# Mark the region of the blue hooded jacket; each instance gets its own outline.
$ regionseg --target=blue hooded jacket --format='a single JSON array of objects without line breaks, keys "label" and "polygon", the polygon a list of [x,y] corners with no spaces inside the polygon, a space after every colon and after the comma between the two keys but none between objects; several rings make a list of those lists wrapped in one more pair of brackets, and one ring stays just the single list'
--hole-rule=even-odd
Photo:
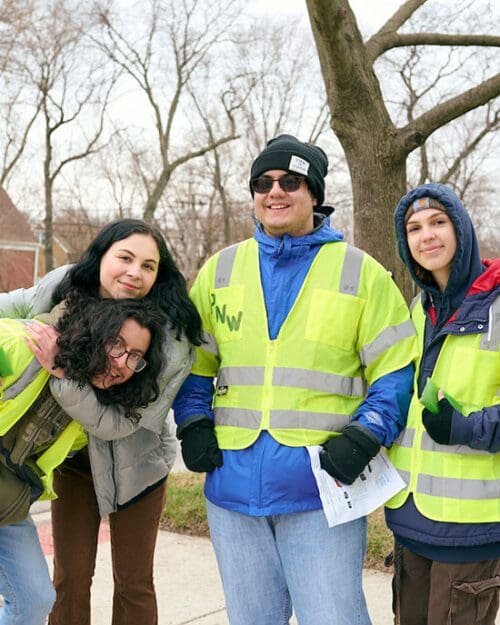
[{"label": "blue hooded jacket", "polygon": [[[490,306],[500,294],[500,260],[481,262],[477,240],[472,222],[461,201],[450,188],[442,184],[429,183],[416,187],[403,197],[396,208],[394,217],[399,253],[414,281],[422,291],[422,305],[426,315],[425,336],[417,389],[422,393],[426,380],[433,372],[439,353],[447,334],[477,333],[478,322],[482,323],[485,332],[488,328]],[[476,561],[500,556],[500,523],[468,524],[434,522],[419,513],[411,495],[403,506],[397,509],[386,509],[386,520],[399,542],[421,556],[436,560],[452,562]],[[430,273],[423,277],[410,253],[407,241],[405,217],[410,205],[416,200],[425,197],[435,198],[443,205],[454,226],[457,242],[457,246],[446,287],[442,293]],[[500,405],[486,407],[468,416],[467,420],[455,417],[452,421],[450,444],[461,444],[495,453],[500,452]]]},{"label": "blue hooded jacket", "polygon": [[[320,509],[321,503],[306,447],[288,447],[277,442],[267,431],[263,431],[253,446],[240,450],[223,450],[223,465],[206,475],[205,495],[211,502],[224,508],[250,515],[263,516]],[[259,246],[259,261],[270,339],[275,338],[293,305],[311,265],[322,245],[330,245],[343,240],[343,234],[330,228],[328,218],[315,214],[316,227],[311,233],[298,237],[269,237],[258,224],[254,236]],[[402,369],[381,377],[370,388],[354,419],[372,432],[382,444],[389,446],[404,426],[410,398],[413,364]],[[212,407],[213,379],[191,374],[183,384],[174,403],[175,418],[178,425],[201,418],[213,418]]]}]

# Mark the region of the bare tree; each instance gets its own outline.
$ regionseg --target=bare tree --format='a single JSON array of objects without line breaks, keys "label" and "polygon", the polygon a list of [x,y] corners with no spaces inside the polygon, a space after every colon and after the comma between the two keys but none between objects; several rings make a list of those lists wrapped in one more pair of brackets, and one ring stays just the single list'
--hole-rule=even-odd
[{"label": "bare tree", "polygon": [[30,14],[30,24],[23,36],[23,53],[18,62],[19,70],[27,79],[34,95],[40,101],[41,129],[43,136],[43,175],[45,216],[44,220],[46,269],[50,271],[53,267],[52,240],[53,236],[54,188],[56,181],[66,166],[89,156],[98,150],[103,133],[107,101],[114,82],[114,77],[103,76],[101,62],[87,44],[81,23],[77,24],[75,8],[68,0],[57,0],[44,9]]},{"label": "bare tree", "polygon": [[26,86],[23,73],[19,71],[19,59],[22,55],[22,47],[20,43],[23,35],[29,26],[30,18],[33,11],[32,2],[23,2],[19,0],[4,0],[0,5],[0,120],[1,131],[0,142],[0,186],[6,186],[7,180],[18,163],[27,146],[28,136],[40,111],[42,99],[33,95]]},{"label": "bare tree", "polygon": [[236,138],[235,124],[229,108],[225,108],[226,127],[223,133],[210,137],[202,133],[194,146],[179,148],[177,142],[179,130],[182,126],[183,102],[189,96],[188,87],[194,84],[197,72],[212,50],[224,41],[236,14],[236,2],[232,0],[221,2],[210,0],[150,0],[142,5],[142,18],[147,22],[144,37],[137,37],[135,26],[131,31],[107,5],[98,8],[102,29],[101,37],[96,42],[140,91],[147,104],[156,136],[156,145],[148,163],[139,158],[136,146],[135,150],[136,160],[146,197],[143,214],[145,220],[152,220],[159,202],[175,170],[182,165]]},{"label": "bare tree", "polygon": [[26,89],[23,84],[10,85],[8,81],[0,80],[1,85],[3,82],[2,97],[0,104],[0,117],[3,135],[0,140],[1,149],[0,178],[0,186],[6,186],[6,182],[25,151],[28,143],[28,137],[43,105],[41,97],[37,97],[31,102]]},{"label": "bare tree", "polygon": [[[248,157],[253,158],[265,145],[268,140],[283,132],[298,135],[302,140],[314,142],[328,129],[329,114],[325,92],[321,82],[320,68],[306,32],[299,20],[254,19],[240,34],[235,62],[240,70],[239,85],[251,85],[250,97],[246,99],[243,108],[243,119]],[[283,41],[286,41],[286,55],[283,50]]]},{"label": "bare tree", "polygon": [[76,208],[68,208],[59,210],[54,219],[53,227],[54,235],[64,246],[67,251],[68,257],[68,262],[73,263],[77,262],[97,234],[110,220],[118,216],[112,215],[107,218],[103,215],[98,217],[89,213],[85,207],[80,206]]},{"label": "bare tree", "polygon": [[[490,223],[495,220],[489,208],[497,205],[497,191],[487,175],[489,158],[499,147],[500,109],[499,102],[494,100],[481,107],[474,109],[453,122],[439,129],[412,154],[408,162],[408,181],[410,186],[435,181],[450,185],[468,206],[476,225],[478,236],[489,238]],[[394,108],[402,124],[412,123],[419,114],[419,110],[425,110],[427,97],[434,93],[434,100],[442,93],[446,93],[451,81],[460,80],[461,69],[470,61],[474,50],[452,46],[443,50],[440,54],[430,47],[410,46],[382,59],[385,71],[382,80],[385,85],[386,102]],[[387,88],[387,74],[392,73],[400,78],[403,89],[394,84]],[[485,62],[477,69],[478,73],[484,72]],[[485,221],[485,214],[490,218]]]},{"label": "bare tree", "polygon": [[[236,154],[238,146],[236,142],[230,142],[219,146],[208,152],[199,160],[200,166],[191,168],[197,179],[203,181],[203,185],[211,191],[205,194],[209,222],[215,217],[223,223],[219,230],[220,234],[217,238],[220,242],[219,247],[226,246],[235,241],[233,212],[236,195],[233,191],[236,177],[240,177],[242,168],[237,166]],[[226,86],[220,97],[227,116],[234,120],[237,115],[240,119],[245,116],[245,109],[255,90],[256,82],[252,74],[243,70],[235,74],[230,71],[221,81]],[[211,77],[207,67],[204,84],[206,88],[198,89],[199,93],[189,89],[193,103],[204,126],[208,138],[213,144],[221,131],[221,120],[210,105],[210,90],[207,84]],[[205,259],[217,249],[212,243],[207,244],[202,254]],[[192,128],[193,136],[197,129]],[[243,138],[238,144],[244,142]]]},{"label": "bare tree", "polygon": [[[219,193],[210,185],[211,172],[203,170],[203,166],[194,161],[187,165],[182,181],[177,181],[175,197],[169,194],[168,199],[162,198],[156,216],[156,223],[164,234],[179,267],[189,282],[193,281],[199,269],[210,256],[225,245],[223,222],[223,210]],[[233,198],[229,216],[232,241],[241,240],[251,236],[254,226],[251,216],[251,202],[247,200],[234,201]],[[204,185],[204,179],[208,184]]]},{"label": "bare tree", "polygon": [[0,4],[0,29],[1,34],[0,41],[0,75],[4,72],[10,61],[16,46],[16,40],[26,27],[33,9],[33,0],[3,0]]},{"label": "bare tree", "polygon": [[[141,174],[141,167],[147,159],[147,154],[137,151],[125,130],[121,129],[114,133],[105,150],[99,152],[97,156],[97,167],[92,170],[92,174],[98,178],[104,190],[108,192],[110,196],[109,205],[115,207],[111,210],[116,213],[116,217],[128,217],[140,215],[143,205],[143,186],[144,180]],[[78,189],[77,196],[80,202],[84,194],[79,184],[74,184]],[[102,203],[104,194],[99,192],[99,202]],[[103,208],[99,203],[99,211],[102,212]]]},{"label": "bare tree", "polygon": [[394,273],[398,282],[406,293],[410,292],[409,280],[401,265],[395,263],[395,244],[392,223],[392,210],[406,189],[406,164],[409,154],[424,144],[433,132],[471,110],[487,103],[500,95],[500,73],[494,73],[478,84],[474,84],[439,101],[399,128],[391,119],[374,66],[376,60],[389,50],[406,46],[500,46],[500,36],[481,34],[452,34],[436,32],[399,32],[426,0],[406,0],[396,12],[374,35],[364,42],[348,0],[306,0],[313,33],[316,43],[330,107],[332,128],[342,144],[349,167],[352,182],[355,220],[354,241],[363,246]]},{"label": "bare tree", "polygon": [[[251,202],[248,190],[248,176],[249,162],[264,146],[269,139],[283,132],[293,133],[305,140],[315,142],[328,128],[328,112],[325,94],[321,84],[319,66],[299,22],[278,20],[272,22],[254,18],[240,30],[234,56],[218,69],[225,87],[222,95],[224,106],[235,119],[242,139],[218,147],[204,156],[201,167],[196,168],[196,178],[203,178],[205,186],[213,190],[207,197],[207,206],[213,208],[212,217],[220,221],[219,246],[230,244],[252,229]],[[196,94],[192,93],[192,99],[209,137],[213,140],[220,132],[221,119],[209,104],[211,96],[207,82]],[[286,55],[283,54],[282,43],[284,39],[288,42]],[[211,80],[212,76],[208,66],[205,75]]]}]

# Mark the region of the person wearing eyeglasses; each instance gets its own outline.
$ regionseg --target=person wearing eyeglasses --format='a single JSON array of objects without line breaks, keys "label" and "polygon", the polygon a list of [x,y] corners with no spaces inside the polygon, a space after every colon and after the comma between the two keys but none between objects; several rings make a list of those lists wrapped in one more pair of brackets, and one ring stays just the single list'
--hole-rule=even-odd
[{"label": "person wearing eyeglasses", "polygon": [[51,504],[54,553],[54,584],[56,591],[56,600],[49,618],[50,625],[91,625],[91,591],[101,518],[108,517],[112,544],[113,600],[113,625],[158,625],[158,611],[153,575],[154,555],[159,522],[165,506],[165,482],[175,459],[176,440],[168,415],[174,396],[190,370],[193,358],[193,345],[200,343],[201,323],[198,313],[188,296],[185,280],[175,264],[162,235],[157,229],[141,220],[125,218],[108,223],[97,235],[76,264],[55,269],[45,276],[33,287],[0,294],[0,316],[30,318],[49,311],[74,292],[98,299],[132,299],[153,301],[166,315],[165,338],[163,342],[163,365],[157,379],[159,394],[157,399],[137,409],[137,419],[128,419],[120,405],[103,405],[94,386],[64,379],[51,379],[51,393],[62,409],[85,428],[97,419],[109,432],[99,438],[89,433],[87,446],[62,464],[53,479],[58,496]]},{"label": "person wearing eyeglasses", "polygon": [[401,625],[495,625],[500,596],[500,259],[482,259],[473,223],[463,203],[451,188],[443,184],[427,183],[416,187],[403,196],[395,209],[394,220],[399,254],[419,291],[412,306],[412,316],[417,332],[420,351],[407,425],[389,452],[391,459],[408,486],[386,503],[386,523],[395,536],[393,604]]},{"label": "person wearing eyeglasses", "polygon": [[326,521],[306,446],[321,445],[320,465],[336,480],[351,485],[382,446],[389,446],[403,427],[409,403],[416,349],[414,332],[406,305],[388,272],[369,255],[343,241],[343,235],[329,226],[330,208],[323,205],[328,158],[321,148],[285,134],[272,139],[251,165],[250,181],[256,224],[254,237],[218,252],[203,266],[190,292],[202,318],[205,341],[197,350],[193,369],[173,403],[184,462],[192,471],[207,472],[205,487],[210,532],[225,593],[230,625],[275,625],[288,623],[294,609],[299,625],[368,625],[370,621],[361,582],[366,536],[366,517],[330,528]]},{"label": "person wearing eyeglasses", "polygon": [[[120,406],[125,412],[120,434],[132,433],[140,409],[156,399],[159,391],[157,381],[162,365],[161,345],[164,337],[165,316],[153,303],[134,300],[92,300],[80,297],[69,297],[64,308],[56,307],[51,314],[39,316],[44,322],[0,319],[2,397],[0,401],[0,593],[3,597],[3,605],[0,609],[0,622],[30,625],[43,625],[55,598],[46,562],[40,546],[36,529],[28,514],[30,505],[38,498],[53,499],[57,496],[53,482],[54,473],[67,456],[86,446],[86,435],[81,425],[70,418],[53,398],[48,384],[50,379],[68,379],[82,385],[90,384],[104,406]],[[111,426],[100,421],[97,414],[92,414],[86,424],[86,431],[97,437],[109,438]],[[77,389],[70,400],[77,403],[81,400]]]}]

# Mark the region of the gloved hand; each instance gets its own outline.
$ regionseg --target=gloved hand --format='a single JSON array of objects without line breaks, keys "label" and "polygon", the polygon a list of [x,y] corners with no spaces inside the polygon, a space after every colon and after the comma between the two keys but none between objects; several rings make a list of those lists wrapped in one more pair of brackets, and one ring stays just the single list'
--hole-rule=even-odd
[{"label": "gloved hand", "polygon": [[436,442],[440,444],[450,444],[450,439],[454,408],[446,398],[443,398],[438,402],[439,410],[438,414],[434,414],[425,407],[422,413],[422,418],[424,426],[431,438]]},{"label": "gloved hand", "polygon": [[349,425],[344,427],[341,434],[327,441],[323,446],[323,450],[320,454],[320,466],[333,477],[343,483],[349,485],[353,483],[370,461],[380,450],[380,444],[374,436],[365,428],[359,425]]},{"label": "gloved hand", "polygon": [[184,462],[187,468],[195,472],[211,472],[217,467],[222,466],[223,462],[222,453],[218,445],[214,429],[214,423],[208,418],[195,421],[181,430],[179,437],[181,440],[181,449]]}]

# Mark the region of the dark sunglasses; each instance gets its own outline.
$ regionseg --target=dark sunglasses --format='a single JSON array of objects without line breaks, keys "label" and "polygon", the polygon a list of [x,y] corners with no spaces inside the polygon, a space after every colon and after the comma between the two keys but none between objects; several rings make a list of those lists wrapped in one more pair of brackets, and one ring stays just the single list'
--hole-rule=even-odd
[{"label": "dark sunglasses", "polygon": [[304,178],[304,176],[289,173],[285,173],[279,178],[271,178],[270,176],[264,175],[251,179],[250,184],[251,188],[255,193],[264,194],[270,192],[276,180],[279,184],[280,188],[285,192],[293,192],[298,190]]}]

